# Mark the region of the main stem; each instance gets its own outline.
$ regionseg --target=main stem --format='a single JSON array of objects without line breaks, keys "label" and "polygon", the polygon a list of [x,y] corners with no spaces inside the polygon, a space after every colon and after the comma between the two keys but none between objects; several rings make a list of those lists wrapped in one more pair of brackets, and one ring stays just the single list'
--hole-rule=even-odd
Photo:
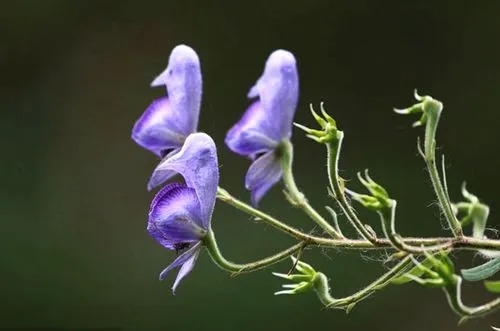
[{"label": "main stem", "polygon": [[423,254],[429,251],[435,251],[444,250],[449,248],[450,243],[444,243],[431,246],[413,246],[409,245],[403,241],[400,235],[396,232],[395,223],[395,214],[397,203],[397,201],[390,199],[387,208],[378,212],[381,219],[382,227],[385,236],[389,240],[396,250],[402,251],[411,254]]},{"label": "main stem", "polygon": [[312,207],[305,196],[298,188],[295,181],[293,173],[293,159],[294,155],[292,143],[288,140],[284,140],[280,146],[282,159],[283,179],[289,195],[294,203],[300,208],[316,223],[333,238],[343,238],[343,236]]},{"label": "main stem", "polygon": [[[393,248],[392,244],[389,239],[381,238],[377,238],[375,244],[365,239],[332,239],[315,236],[304,233],[280,221],[264,212],[257,209],[234,197],[222,188],[218,188],[217,197],[222,201],[268,224],[300,241],[306,242],[310,246],[317,246],[329,248],[362,249],[388,249]],[[411,237],[401,238],[402,242],[414,246],[429,246],[443,244],[440,249],[463,249],[470,250],[487,249],[500,251],[500,240],[475,238],[466,236],[453,238],[445,237],[423,238],[415,238]],[[439,250],[430,250],[430,252]]]}]

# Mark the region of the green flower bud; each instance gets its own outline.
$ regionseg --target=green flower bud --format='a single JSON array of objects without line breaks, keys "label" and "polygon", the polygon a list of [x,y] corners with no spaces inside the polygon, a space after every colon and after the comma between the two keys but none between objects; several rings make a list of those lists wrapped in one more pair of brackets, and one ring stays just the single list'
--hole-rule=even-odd
[{"label": "green flower bud", "polygon": [[352,198],[360,203],[365,207],[371,210],[379,212],[386,211],[394,206],[394,201],[390,199],[387,191],[379,184],[374,181],[369,175],[367,170],[365,170],[364,179],[360,172],[358,173],[358,177],[361,183],[367,188],[371,195],[360,194],[347,189],[345,190]]},{"label": "green flower bud", "polygon": [[323,106],[325,104],[321,103],[320,105],[321,111],[322,116],[315,112],[311,104],[310,109],[312,114],[316,121],[320,126],[321,130],[312,129],[297,123],[294,123],[294,125],[307,133],[307,137],[312,139],[317,142],[322,143],[326,143],[332,141],[341,139],[343,135],[342,131],[338,130],[335,120],[331,116],[327,114]]},{"label": "green flower bud", "polygon": [[286,290],[282,290],[274,293],[275,295],[290,294],[295,294],[302,293],[308,291],[313,288],[315,284],[315,280],[317,273],[313,267],[306,263],[299,260],[292,256],[291,257],[294,267],[299,273],[293,274],[273,273],[275,276],[289,280],[295,282],[292,284],[285,284],[281,286]]},{"label": "green flower bud", "polygon": [[416,114],[421,113],[422,115],[418,121],[414,122],[412,126],[415,127],[423,125],[427,123],[429,117],[434,118],[438,118],[443,108],[443,106],[441,102],[435,99],[430,96],[420,96],[415,89],[414,93],[415,99],[419,102],[407,108],[401,109],[394,109],[395,112],[402,115]]}]

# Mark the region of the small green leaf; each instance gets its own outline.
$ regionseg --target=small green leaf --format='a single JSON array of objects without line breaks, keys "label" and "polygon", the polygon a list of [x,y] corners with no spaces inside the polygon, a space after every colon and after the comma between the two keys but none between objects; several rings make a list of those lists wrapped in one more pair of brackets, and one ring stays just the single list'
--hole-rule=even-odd
[{"label": "small green leaf", "polygon": [[306,263],[299,260],[293,256],[290,256],[295,267],[298,271],[306,275],[313,276],[317,273],[316,272],[314,268],[310,265]]},{"label": "small green leaf", "polygon": [[489,214],[489,208],[487,205],[480,203],[476,203],[471,206],[469,214],[472,220],[473,226],[473,237],[478,238],[483,238],[485,230]]},{"label": "small green leaf", "polygon": [[298,282],[306,281],[310,281],[312,276],[300,274],[287,274],[277,273],[273,272],[272,274],[275,276],[286,279]]},{"label": "small green leaf", "polygon": [[413,281],[412,277],[408,277],[407,275],[418,277],[422,276],[425,272],[425,269],[421,266],[431,269],[433,265],[431,261],[428,259],[424,259],[420,264],[420,266],[415,266],[409,271],[403,275],[392,280],[391,283],[399,285],[404,284]]},{"label": "small green leaf", "polygon": [[448,254],[443,252],[440,252],[438,257],[443,264],[443,269],[446,273],[451,274],[453,274],[455,270],[454,267],[453,261],[449,258]]},{"label": "small green leaf", "polygon": [[486,288],[489,292],[496,293],[500,293],[500,281],[485,281],[484,284]]},{"label": "small green leaf", "polygon": [[462,317],[461,317],[458,323],[459,327],[460,326],[464,324],[472,318],[469,316],[464,316]]},{"label": "small green leaf", "polygon": [[[322,129],[326,128],[327,122],[327,121],[320,116],[314,111],[313,106],[314,105],[310,104],[310,111],[313,116],[317,122],[321,127]],[[321,107],[322,109],[322,106]]]},{"label": "small green leaf", "polygon": [[346,312],[347,314],[350,313],[355,306],[356,304],[356,302],[354,302],[350,304],[346,307]]},{"label": "small green leaf", "polygon": [[471,281],[479,281],[487,279],[492,276],[496,274],[500,269],[500,257],[497,257],[481,265],[468,269],[462,269],[461,271],[462,275],[466,280]]}]

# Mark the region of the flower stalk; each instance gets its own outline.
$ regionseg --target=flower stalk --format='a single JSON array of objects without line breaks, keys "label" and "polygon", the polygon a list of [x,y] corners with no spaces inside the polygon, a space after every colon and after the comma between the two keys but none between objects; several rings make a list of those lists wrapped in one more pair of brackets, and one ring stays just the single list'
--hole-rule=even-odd
[{"label": "flower stalk", "polygon": [[328,282],[328,278],[322,272],[318,272],[310,265],[295,259],[292,255],[292,260],[297,271],[299,271],[299,274],[288,274],[272,273],[276,276],[296,282],[296,284],[284,285],[282,286],[289,289],[277,292],[274,295],[285,294],[296,294],[304,292],[308,290],[313,289],[321,303],[328,308],[335,309],[344,309],[349,312],[354,306],[354,305],[368,297],[375,292],[381,290],[392,283],[390,282],[399,276],[408,269],[411,264],[411,256],[406,256],[392,268],[367,286],[351,295],[340,298],[336,298],[331,295],[330,287]]},{"label": "flower stalk", "polygon": [[302,192],[297,187],[293,173],[293,157],[294,153],[293,148],[293,144],[288,140],[284,140],[281,144],[280,148],[283,173],[283,180],[285,184],[288,198],[293,202],[293,204],[300,208],[317,224],[327,233],[332,237],[338,239],[343,238],[343,235],[338,231],[309,204],[308,200]]},{"label": "flower stalk", "polygon": [[[231,195],[227,190],[219,187],[217,198],[222,201],[254,217],[258,220],[270,225],[282,232],[287,234],[298,240],[307,242],[309,246],[328,248],[346,249],[379,250],[394,249],[393,245],[388,239],[382,238],[377,238],[376,244],[364,239],[348,239],[350,238],[336,239],[326,238],[307,234],[296,229],[258,209],[255,208]],[[456,250],[468,250],[475,251],[481,249],[488,249],[494,251],[500,251],[500,241],[491,239],[465,237],[431,237],[427,238],[415,237],[405,237],[400,239],[406,244],[418,247],[431,247],[430,252],[441,250],[443,246]]]},{"label": "flower stalk", "polygon": [[439,121],[443,108],[443,104],[429,96],[419,96],[415,90],[415,99],[420,102],[406,109],[395,109],[396,113],[405,115],[407,114],[422,113],[421,118],[413,124],[414,127],[426,124],[423,155],[432,184],[434,190],[439,202],[440,207],[447,221],[449,227],[454,236],[463,236],[462,226],[456,217],[447,193],[446,184],[442,183],[437,166],[435,153],[436,147],[436,134]]},{"label": "flower stalk", "polygon": [[323,107],[323,102],[320,105],[323,118],[315,112],[311,105],[310,110],[317,123],[319,124],[322,130],[311,129],[299,124],[295,123],[296,126],[306,132],[308,137],[319,143],[325,144],[327,149],[327,172],[330,190],[331,194],[348,220],[362,238],[376,245],[377,239],[375,233],[365,226],[357,216],[353,208],[347,200],[345,194],[344,182],[340,177],[338,173],[338,166],[342,142],[344,133],[337,128],[336,121],[330,116],[326,112]]},{"label": "flower stalk", "polygon": [[269,266],[279,262],[304,249],[308,244],[304,242],[300,242],[286,249],[275,254],[257,261],[243,264],[235,263],[228,260],[223,256],[217,244],[214,233],[211,229],[205,238],[204,237],[203,244],[214,262],[221,268],[236,275],[243,273],[249,273]]},{"label": "flower stalk", "polygon": [[327,171],[330,188],[334,198],[348,220],[362,238],[376,245],[377,241],[375,234],[370,231],[361,221],[356,214],[353,208],[346,198],[344,182],[340,177],[338,173],[338,165],[342,141],[344,136],[343,132],[338,130],[334,138],[326,142],[327,154]]}]

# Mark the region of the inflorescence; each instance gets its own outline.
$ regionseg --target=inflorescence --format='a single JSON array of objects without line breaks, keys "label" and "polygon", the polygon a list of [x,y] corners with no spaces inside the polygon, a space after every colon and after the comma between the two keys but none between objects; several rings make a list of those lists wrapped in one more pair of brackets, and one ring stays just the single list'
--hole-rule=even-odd
[{"label": "inflorescence", "polygon": [[[404,109],[395,109],[396,114],[421,116],[413,125],[426,127],[422,146],[418,139],[418,149],[426,165],[439,206],[451,233],[448,237],[419,238],[401,237],[396,228],[396,214],[397,202],[382,185],[376,182],[367,172],[357,174],[367,193],[352,192],[338,173],[338,166],[344,134],[321,104],[319,114],[311,107],[311,112],[319,127],[309,128],[293,122],[299,95],[299,82],[295,56],[286,50],[275,50],[268,58],[261,76],[247,94],[252,101],[240,120],[228,131],[225,142],[231,151],[252,160],[245,179],[245,188],[251,192],[251,205],[241,201],[219,186],[219,170],[216,145],[208,134],[197,132],[202,95],[202,78],[199,57],[193,49],[185,45],[178,45],[172,51],[166,69],[152,82],[152,86],[165,86],[167,95],[152,102],[135,124],[132,131],[132,139],[139,145],[161,158],[147,185],[149,190],[164,185],[151,202],[147,231],[163,247],[181,254],[159,274],[162,281],[171,269],[180,268],[172,289],[176,289],[179,283],[193,268],[202,249],[206,249],[215,263],[223,269],[233,274],[245,273],[264,268],[290,257],[297,273],[272,273],[289,281],[276,295],[315,292],[322,304],[329,308],[350,310],[362,300],[387,286],[411,282],[442,289],[451,307],[460,317],[460,322],[489,314],[500,307],[500,297],[480,306],[469,306],[463,303],[461,288],[463,281],[483,281],[487,291],[500,294],[500,281],[487,280],[500,270],[500,241],[484,236],[490,208],[468,191],[464,184],[462,188],[463,201],[451,202],[448,192],[443,156],[441,171],[436,159],[436,133],[443,106],[441,102],[429,96],[420,96],[415,92],[416,104]],[[219,250],[211,224],[212,215],[217,198],[296,239],[296,244],[262,260],[241,264],[228,261]],[[327,277],[299,258],[303,249],[316,247],[343,249],[392,250],[391,259],[396,261],[392,268],[364,288],[349,296],[340,298],[332,296]],[[325,218],[312,206],[296,184],[293,172],[293,146],[291,141],[293,123],[315,142],[326,146],[328,191],[337,208],[327,207],[329,219]],[[323,230],[324,236],[315,236],[299,230],[257,208],[267,191],[280,181],[284,183],[286,200],[301,210]],[[468,250],[480,252],[488,262],[457,273],[449,254],[456,250]],[[361,220],[350,201],[354,201],[379,215],[383,233],[379,234]],[[343,215],[358,234],[357,238],[347,238],[339,226],[335,209]],[[178,173],[185,179],[183,183],[165,183]],[[470,235],[465,233],[470,228]]]}]

